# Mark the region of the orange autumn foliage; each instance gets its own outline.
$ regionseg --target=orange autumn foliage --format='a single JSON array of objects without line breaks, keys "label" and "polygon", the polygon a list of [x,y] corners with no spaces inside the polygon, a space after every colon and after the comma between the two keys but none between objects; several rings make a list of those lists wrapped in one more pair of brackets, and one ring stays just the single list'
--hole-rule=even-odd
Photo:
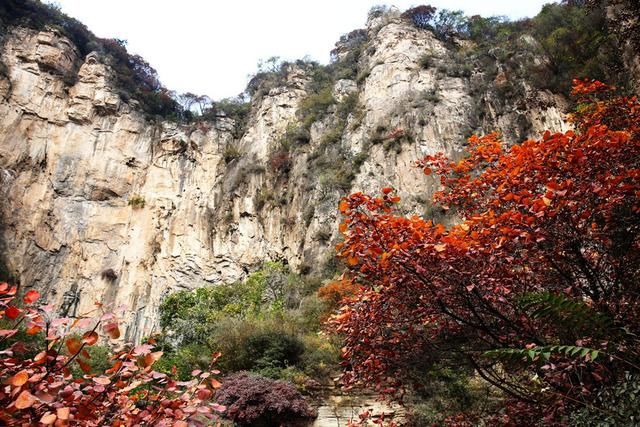
[{"label": "orange autumn foliage", "polygon": [[[337,249],[349,268],[345,280],[360,287],[328,324],[344,336],[344,383],[376,385],[382,391],[393,393],[420,377],[411,367],[451,363],[453,367],[465,364],[516,402],[501,422],[516,424],[516,417],[534,413],[552,424],[581,402],[589,402],[602,386],[620,380],[628,370],[635,371],[640,359],[640,297],[637,287],[640,279],[640,103],[636,97],[617,96],[612,88],[593,80],[575,80],[573,92],[580,106],[572,118],[576,130],[559,133],[544,132],[540,138],[507,147],[495,133],[469,139],[469,156],[454,162],[443,154],[427,156],[416,164],[426,173],[439,176],[442,189],[435,194],[434,202],[462,219],[449,228],[421,217],[405,217],[395,213],[396,198],[385,188],[381,198],[358,193],[343,198],[338,208],[345,218],[341,231],[345,240]],[[523,298],[537,294],[557,295],[593,310],[593,317],[610,319],[615,327],[607,332],[539,318],[522,304]],[[560,344],[588,347],[609,356],[594,360],[554,354],[531,358],[506,370],[485,355],[491,350],[548,348]]]}]

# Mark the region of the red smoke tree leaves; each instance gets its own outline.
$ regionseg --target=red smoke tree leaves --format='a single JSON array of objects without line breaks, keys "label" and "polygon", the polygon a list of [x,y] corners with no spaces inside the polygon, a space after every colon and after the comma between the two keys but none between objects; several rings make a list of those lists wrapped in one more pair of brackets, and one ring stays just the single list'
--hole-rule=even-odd
[{"label": "red smoke tree leaves", "polygon": [[[393,210],[398,199],[388,187],[379,197],[356,193],[341,201],[343,243],[336,248],[349,268],[344,280],[360,289],[355,295],[343,299],[344,306],[330,322],[345,338],[343,353],[346,383],[376,384],[382,392],[394,392],[411,378],[414,366],[427,367],[433,363],[469,363],[480,376],[519,402],[556,409],[588,400],[594,390],[621,377],[624,371],[637,370],[639,345],[636,338],[640,324],[640,246],[640,104],[636,98],[614,96],[612,89],[598,81],[574,81],[574,94],[579,101],[577,112],[573,117],[575,131],[553,134],[547,131],[539,138],[506,148],[497,134],[469,138],[469,156],[455,163],[442,154],[428,156],[418,162],[425,174],[438,176],[443,189],[435,194],[435,202],[457,219],[449,228],[420,217],[402,217]],[[516,364],[489,356],[515,354]],[[546,311],[534,308],[547,304]]]},{"label": "red smoke tree leaves", "polygon": [[[130,426],[147,425],[168,426],[211,425],[225,408],[210,400],[220,383],[211,376],[219,372],[194,372],[192,380],[180,382],[163,373],[153,371],[152,365],[162,356],[162,352],[154,352],[151,343],[126,347],[114,352],[111,358],[112,366],[102,373],[91,374],[89,347],[94,345],[101,339],[97,331],[101,329],[113,340],[120,336],[117,319],[112,313],[103,314],[98,320],[87,317],[75,319],[48,319],[47,315],[52,308],[34,306],[40,296],[37,291],[28,291],[23,298],[24,307],[16,308],[16,287],[0,282],[0,313],[4,325],[11,324],[11,329],[0,329],[0,379],[3,385],[0,389],[0,425],[35,425]],[[33,356],[29,355],[26,344],[16,338],[20,332],[29,335],[42,334],[42,349]],[[76,363],[85,375],[73,377],[71,369]],[[213,355],[213,364],[218,355]]]}]

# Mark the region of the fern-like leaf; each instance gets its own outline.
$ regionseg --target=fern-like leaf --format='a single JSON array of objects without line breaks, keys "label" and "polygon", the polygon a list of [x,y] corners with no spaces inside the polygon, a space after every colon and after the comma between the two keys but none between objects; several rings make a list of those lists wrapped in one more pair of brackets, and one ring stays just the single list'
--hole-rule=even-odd
[{"label": "fern-like leaf", "polygon": [[528,312],[531,318],[536,319],[544,319],[552,321],[557,326],[572,332],[581,331],[593,336],[607,334],[615,329],[612,319],[604,314],[598,312],[581,301],[569,298],[563,295],[549,292],[542,292],[527,294],[521,298],[520,304],[522,309]]},{"label": "fern-like leaf", "polygon": [[540,346],[524,349],[518,349],[508,348],[496,349],[484,352],[483,356],[494,359],[517,361],[518,360],[526,360],[531,362],[536,361],[548,361],[553,354],[560,354],[570,358],[583,358],[587,361],[594,362],[598,357],[601,351],[596,349],[578,346],[564,345],[554,345],[550,346]]}]

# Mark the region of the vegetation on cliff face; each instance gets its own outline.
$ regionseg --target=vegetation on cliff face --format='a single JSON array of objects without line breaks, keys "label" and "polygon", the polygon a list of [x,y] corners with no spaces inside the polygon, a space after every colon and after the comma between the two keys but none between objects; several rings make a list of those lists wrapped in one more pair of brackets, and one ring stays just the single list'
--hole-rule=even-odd
[{"label": "vegetation on cliff face", "polygon": [[[403,12],[402,17],[420,28],[431,31],[440,39],[455,46],[458,40],[467,39],[477,44],[471,52],[476,59],[470,61],[486,65],[483,55],[508,65],[509,58],[523,49],[533,49],[533,54],[546,56],[550,62],[542,64],[529,64],[528,76],[537,87],[568,95],[570,78],[589,77],[617,83],[624,81],[620,52],[607,25],[603,2],[592,2],[588,8],[585,3],[566,0],[559,4],[549,4],[534,18],[512,22],[500,17],[465,16],[461,11],[437,10],[430,6],[415,7]],[[135,99],[148,116],[189,122],[195,119],[216,121],[220,116],[230,116],[237,121],[236,137],[242,136],[250,106],[243,96],[214,102],[206,96],[187,93],[178,95],[161,85],[156,71],[141,56],[128,54],[125,40],[98,38],[80,22],[64,14],[54,6],[43,4],[38,0],[9,0],[0,5],[0,36],[13,27],[22,26],[39,30],[50,28],[59,31],[73,42],[82,58],[92,51],[97,51],[114,70],[115,84],[123,100]],[[310,61],[283,62],[274,57],[260,63],[257,71],[246,87],[246,94],[254,99],[259,99],[275,87],[286,86],[287,73],[295,66],[303,68],[311,77],[309,106],[321,108],[313,114],[302,113],[302,127],[308,129],[311,123],[321,118],[328,105],[323,106],[322,97],[327,98],[326,92],[337,79],[364,80],[368,71],[359,67],[359,62],[367,47],[367,31],[360,29],[343,36],[332,53],[332,62],[326,66]],[[540,46],[532,47],[518,42],[518,38],[526,33],[535,37]],[[384,7],[373,8],[369,16],[382,16],[389,11]],[[65,76],[67,83],[74,83],[75,75]]]},{"label": "vegetation on cliff face", "polygon": [[[128,53],[125,39],[106,39],[97,37],[81,22],[64,14],[55,6],[43,3],[39,0],[7,0],[0,3],[0,41],[14,27],[24,27],[36,30],[52,29],[59,32],[73,43],[78,51],[80,61],[91,52],[97,52],[101,59],[112,68],[115,87],[123,101],[135,100],[143,112],[151,119],[159,118],[190,123],[196,116],[204,120],[216,121],[219,116],[232,116],[238,123],[238,127],[246,124],[248,105],[243,99],[225,99],[213,104],[208,97],[189,93],[177,94],[164,87],[161,83],[156,70],[140,56]],[[77,68],[63,78],[67,84],[75,84]],[[0,74],[3,74],[4,65],[0,62]],[[195,101],[198,105],[196,110],[191,109]]]},{"label": "vegetation on cliff face", "polygon": [[[114,84],[119,90],[120,97],[127,101],[132,98],[139,103],[141,110],[151,116],[171,117],[178,118],[182,113],[180,106],[173,98],[168,90],[160,83],[156,70],[152,67],[140,56],[129,54],[126,49],[126,41],[117,39],[104,39],[96,37],[84,24],[66,15],[54,6],[44,4],[37,0],[7,0],[0,3],[0,35],[4,36],[12,27],[25,27],[37,30],[43,30],[48,28],[58,31],[72,41],[78,50],[81,59],[94,50],[98,52],[106,63],[110,65],[114,72]],[[75,80],[75,75],[64,76],[68,83],[73,84]]]},{"label": "vegetation on cliff face", "polygon": [[[496,134],[470,138],[469,155],[456,163],[441,154],[424,158],[417,164],[425,173],[439,175],[443,188],[433,200],[462,219],[450,228],[419,217],[407,218],[393,213],[399,198],[387,187],[378,198],[357,193],[341,200],[340,210],[346,218],[340,228],[346,241],[337,246],[351,273],[339,283],[360,288],[329,323],[346,338],[342,353],[345,369],[344,382],[382,386],[389,395],[401,392],[409,384],[421,389],[432,368],[444,365],[456,369],[466,366],[503,395],[489,416],[471,411],[451,415],[450,422],[468,426],[481,421],[510,425],[549,425],[596,416],[627,425],[638,417],[637,409],[625,404],[619,390],[635,390],[639,361],[637,284],[640,277],[640,104],[636,98],[617,96],[609,86],[593,80],[576,80],[573,91],[580,106],[572,118],[576,129],[562,134],[545,133],[539,140],[530,140],[506,150]],[[620,410],[612,414],[607,408],[615,407],[620,400]]]},{"label": "vegetation on cliff face", "polygon": [[[593,2],[587,6],[585,2],[567,0],[545,5],[537,16],[517,21],[510,21],[502,17],[465,16],[461,11],[439,10],[429,6],[419,6],[405,11],[401,16],[416,26],[431,31],[440,39],[454,45],[461,40],[469,40],[475,44],[468,52],[476,61],[497,60],[508,72],[515,73],[519,79],[530,80],[536,87],[569,96],[571,79],[590,77],[617,84],[626,83],[620,49],[606,18],[605,2]],[[518,65],[518,58],[527,54],[536,55],[538,60]],[[533,36],[538,44],[521,43],[521,37],[527,35]],[[524,64],[527,68],[519,70]]]},{"label": "vegetation on cliff face", "polygon": [[[399,18],[432,33],[449,47],[454,54],[446,60],[432,58],[432,53],[426,52],[421,61],[422,68],[436,68],[437,73],[467,80],[475,104],[469,115],[467,136],[476,131],[489,131],[488,126],[494,126],[487,116],[520,109],[536,90],[549,90],[553,93],[569,95],[571,78],[591,76],[624,87],[627,83],[616,44],[607,25],[604,6],[586,6],[580,2],[567,2],[546,5],[536,17],[514,22],[500,17],[467,17],[461,12],[422,6],[410,9],[400,15],[383,7],[373,8],[369,18],[395,23]],[[276,58],[271,58],[260,66],[259,71],[249,85],[249,92],[256,100],[278,87],[286,87],[292,69],[297,69],[308,78],[307,95],[300,103],[296,119],[272,148],[269,159],[270,180],[285,184],[296,157],[307,152],[308,188],[320,188],[324,197],[328,199],[348,193],[372,145],[382,143],[386,152],[401,152],[402,144],[413,141],[414,132],[413,125],[391,127],[382,122],[357,154],[342,144],[346,135],[360,126],[363,113],[356,86],[352,94],[337,100],[335,85],[342,78],[361,86],[368,76],[367,57],[372,54],[372,40],[378,27],[367,30],[356,30],[343,36],[332,52],[332,62],[326,66],[311,62],[281,62]],[[516,140],[522,140],[530,134],[532,123],[524,116],[520,116],[512,125]],[[437,104],[440,100],[435,91],[415,96],[414,102]],[[320,131],[321,143],[309,149],[311,129]],[[276,206],[281,205],[282,197],[260,198],[258,205],[261,210],[272,198]]]}]

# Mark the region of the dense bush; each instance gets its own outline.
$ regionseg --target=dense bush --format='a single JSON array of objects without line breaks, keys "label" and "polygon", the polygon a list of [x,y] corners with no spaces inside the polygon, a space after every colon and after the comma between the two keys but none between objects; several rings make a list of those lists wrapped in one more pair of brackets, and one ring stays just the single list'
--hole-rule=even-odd
[{"label": "dense bush", "polygon": [[368,40],[367,31],[363,29],[359,29],[342,36],[336,46],[331,52],[332,63],[327,67],[327,71],[335,80],[344,79],[355,79],[358,74],[358,62]]},{"label": "dense bush", "polygon": [[258,63],[258,71],[251,78],[246,89],[246,93],[255,100],[261,98],[273,89],[281,87],[286,87],[289,83],[288,79],[291,71],[297,68],[305,71],[308,75],[312,75],[314,82],[312,82],[309,88],[313,91],[315,90],[314,83],[330,77],[326,72],[327,67],[318,64],[317,62],[306,59],[302,59],[294,61],[283,61],[278,57],[272,57]]},{"label": "dense bush", "polygon": [[469,20],[461,10],[454,11],[443,9],[433,18],[433,28],[435,35],[444,40],[451,40],[453,37],[461,35],[467,35],[469,30]]},{"label": "dense bush", "polygon": [[216,102],[214,102],[211,109],[204,112],[203,117],[205,119],[211,119],[215,120],[218,116],[222,115],[230,118],[234,120],[233,136],[236,138],[240,138],[243,134],[248,123],[251,108],[251,104],[247,102],[241,96],[236,98],[226,98]]},{"label": "dense bush", "polygon": [[258,63],[258,69],[255,75],[252,76],[246,88],[246,91],[250,96],[259,98],[266,94],[272,89],[276,87],[283,86],[286,82],[286,80],[290,63],[285,61],[281,61],[279,57],[274,56]]},{"label": "dense bush", "polygon": [[282,381],[278,381],[245,372],[240,372],[224,378],[223,385],[217,392],[215,397],[218,402],[227,407],[225,417],[235,422],[238,426],[271,427],[279,425],[294,426],[307,425],[309,420],[317,415],[293,385]]},{"label": "dense bush", "polygon": [[612,427],[620,425],[637,425],[640,418],[640,408],[637,403],[640,398],[640,381],[637,374],[627,372],[619,383],[607,388],[600,390],[595,397],[593,405],[581,409],[572,414],[570,420],[570,425],[576,427],[589,427],[593,426]]},{"label": "dense bush", "polygon": [[274,306],[271,301],[263,304],[263,299],[268,293],[275,294],[284,286],[282,282],[287,280],[287,272],[281,264],[275,263],[267,263],[263,269],[252,274],[244,281],[236,283],[202,287],[192,291],[180,291],[167,296],[163,301],[160,308],[160,324],[162,328],[179,333],[179,337],[187,341],[196,341],[205,342],[208,335],[208,328],[211,323],[228,316],[242,318],[271,310]]},{"label": "dense bush", "polygon": [[50,26],[60,31],[70,39],[77,47],[81,55],[87,55],[91,50],[89,44],[96,38],[87,28],[84,24],[64,14],[55,6],[44,4],[38,0],[5,0],[0,5],[0,33],[4,33],[10,26],[21,26],[41,30],[48,26]]},{"label": "dense bush", "polygon": [[[320,340],[324,345],[321,350],[317,347],[318,341],[310,340],[319,331],[321,317],[326,316],[327,304],[315,298],[315,292],[319,285],[318,279],[300,277],[291,273],[279,263],[267,263],[263,269],[252,274],[243,282],[204,287],[193,291],[182,291],[169,295],[163,302],[160,309],[160,321],[163,333],[158,338],[159,344],[166,353],[158,368],[168,372],[175,363],[180,377],[186,377],[194,367],[206,367],[206,356],[215,350],[222,353],[217,365],[226,372],[249,370],[274,378],[289,378],[293,375],[316,375],[336,368],[337,348],[325,340]],[[326,376],[318,378],[324,380]]]},{"label": "dense bush", "polygon": [[332,85],[328,84],[317,92],[312,93],[309,95],[301,102],[297,113],[301,122],[302,126],[308,129],[315,122],[322,118],[327,112],[329,107],[336,103],[332,93],[333,89]]},{"label": "dense bush", "polygon": [[251,370],[280,369],[299,364],[301,356],[304,352],[304,347],[302,342],[294,335],[272,330],[270,331],[258,331],[250,335],[243,344],[248,357],[252,364],[245,369]]}]

